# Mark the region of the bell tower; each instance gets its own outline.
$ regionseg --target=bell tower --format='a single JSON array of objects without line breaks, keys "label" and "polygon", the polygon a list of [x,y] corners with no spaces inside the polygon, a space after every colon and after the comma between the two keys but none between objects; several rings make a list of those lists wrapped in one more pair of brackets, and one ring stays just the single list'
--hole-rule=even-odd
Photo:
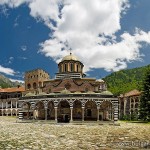
[{"label": "bell tower", "polygon": [[38,89],[39,88],[43,87],[43,82],[49,80],[50,78],[49,74],[43,70],[41,69],[37,69],[33,70],[25,72],[25,90],[33,91]]}]

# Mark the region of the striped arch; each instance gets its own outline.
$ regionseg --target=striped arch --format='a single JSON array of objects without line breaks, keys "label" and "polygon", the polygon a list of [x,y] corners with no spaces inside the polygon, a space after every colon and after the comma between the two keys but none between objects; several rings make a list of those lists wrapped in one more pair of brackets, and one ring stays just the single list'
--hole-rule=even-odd
[{"label": "striped arch", "polygon": [[12,114],[14,117],[17,113],[17,110],[15,109],[12,110]]},{"label": "striped arch", "polygon": [[85,107],[85,113],[84,117],[85,115],[85,120],[94,120],[92,121],[97,120],[97,102],[96,104],[95,100],[91,99],[87,99],[89,100],[86,100]]},{"label": "striped arch", "polygon": [[110,102],[112,105],[113,110],[115,106],[114,102],[111,101],[113,100],[109,100],[105,99],[101,101],[99,106],[102,106],[100,105],[104,102]]},{"label": "striped arch", "polygon": [[22,109],[25,104],[29,104],[31,108],[31,103],[30,102],[24,101],[21,105],[21,107]]},{"label": "striped arch", "polygon": [[54,109],[55,105],[54,107],[54,101],[53,100],[49,100],[48,102],[47,100],[47,119],[50,120],[54,120],[55,118],[55,107]]},{"label": "striped arch", "polygon": [[114,110],[115,106],[113,102],[111,100],[103,99],[105,100],[101,101],[100,108],[100,117],[101,115],[100,120],[108,121],[113,120],[114,116]]},{"label": "striped arch", "polygon": [[43,101],[41,100],[40,100],[34,103],[34,109],[36,109],[36,105],[39,103],[43,104],[44,108],[45,106],[45,105]]},{"label": "striped arch", "polygon": [[58,102],[58,106],[61,102],[66,101],[67,101],[70,107],[70,101],[69,103],[68,99],[60,99]]}]

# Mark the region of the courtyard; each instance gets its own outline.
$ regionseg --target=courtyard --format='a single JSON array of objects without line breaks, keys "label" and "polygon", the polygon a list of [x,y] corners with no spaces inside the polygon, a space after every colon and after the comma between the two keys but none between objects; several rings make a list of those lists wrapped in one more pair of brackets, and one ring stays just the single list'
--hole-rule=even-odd
[{"label": "courtyard", "polygon": [[106,124],[99,123],[91,124],[93,123],[81,124],[71,124],[65,123],[67,124],[61,123],[55,124],[47,121],[27,123],[20,123],[16,122],[16,117],[0,117],[0,149],[11,150],[41,150],[39,149],[46,150],[62,150],[60,149],[67,150],[96,150],[103,149],[101,150],[122,149],[150,149],[150,124],[148,123],[142,124],[144,123],[134,123],[120,122],[119,121],[120,125]]}]

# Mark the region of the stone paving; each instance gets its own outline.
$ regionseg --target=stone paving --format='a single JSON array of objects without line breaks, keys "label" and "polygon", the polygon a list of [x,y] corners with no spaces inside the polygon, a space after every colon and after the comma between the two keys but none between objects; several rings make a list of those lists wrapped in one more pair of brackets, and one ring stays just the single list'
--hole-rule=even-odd
[{"label": "stone paving", "polygon": [[110,150],[131,149],[129,150],[137,149],[141,150],[142,149],[150,149],[150,124],[133,123],[129,123],[121,122],[120,126],[116,126],[107,124],[103,125],[99,124],[85,124],[81,125],[65,124],[51,124],[47,122],[43,123],[38,122],[30,123],[17,123],[16,118],[8,117],[0,117],[0,150],[58,150]]}]

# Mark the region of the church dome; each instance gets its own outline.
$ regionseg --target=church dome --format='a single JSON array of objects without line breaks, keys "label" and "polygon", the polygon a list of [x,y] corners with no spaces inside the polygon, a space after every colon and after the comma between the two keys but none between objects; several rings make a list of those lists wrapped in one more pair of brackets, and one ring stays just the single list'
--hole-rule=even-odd
[{"label": "church dome", "polygon": [[26,94],[25,97],[35,96],[37,96],[33,93],[30,92]]},{"label": "church dome", "polygon": [[103,95],[113,95],[111,92],[106,90],[107,91],[104,91],[100,94]]},{"label": "church dome", "polygon": [[70,55],[65,56],[62,60],[62,61],[69,60],[79,61],[80,60],[76,57],[78,56],[76,56],[71,53],[70,54]]},{"label": "church dome", "polygon": [[105,82],[105,81],[101,79],[96,80],[103,83]]}]

